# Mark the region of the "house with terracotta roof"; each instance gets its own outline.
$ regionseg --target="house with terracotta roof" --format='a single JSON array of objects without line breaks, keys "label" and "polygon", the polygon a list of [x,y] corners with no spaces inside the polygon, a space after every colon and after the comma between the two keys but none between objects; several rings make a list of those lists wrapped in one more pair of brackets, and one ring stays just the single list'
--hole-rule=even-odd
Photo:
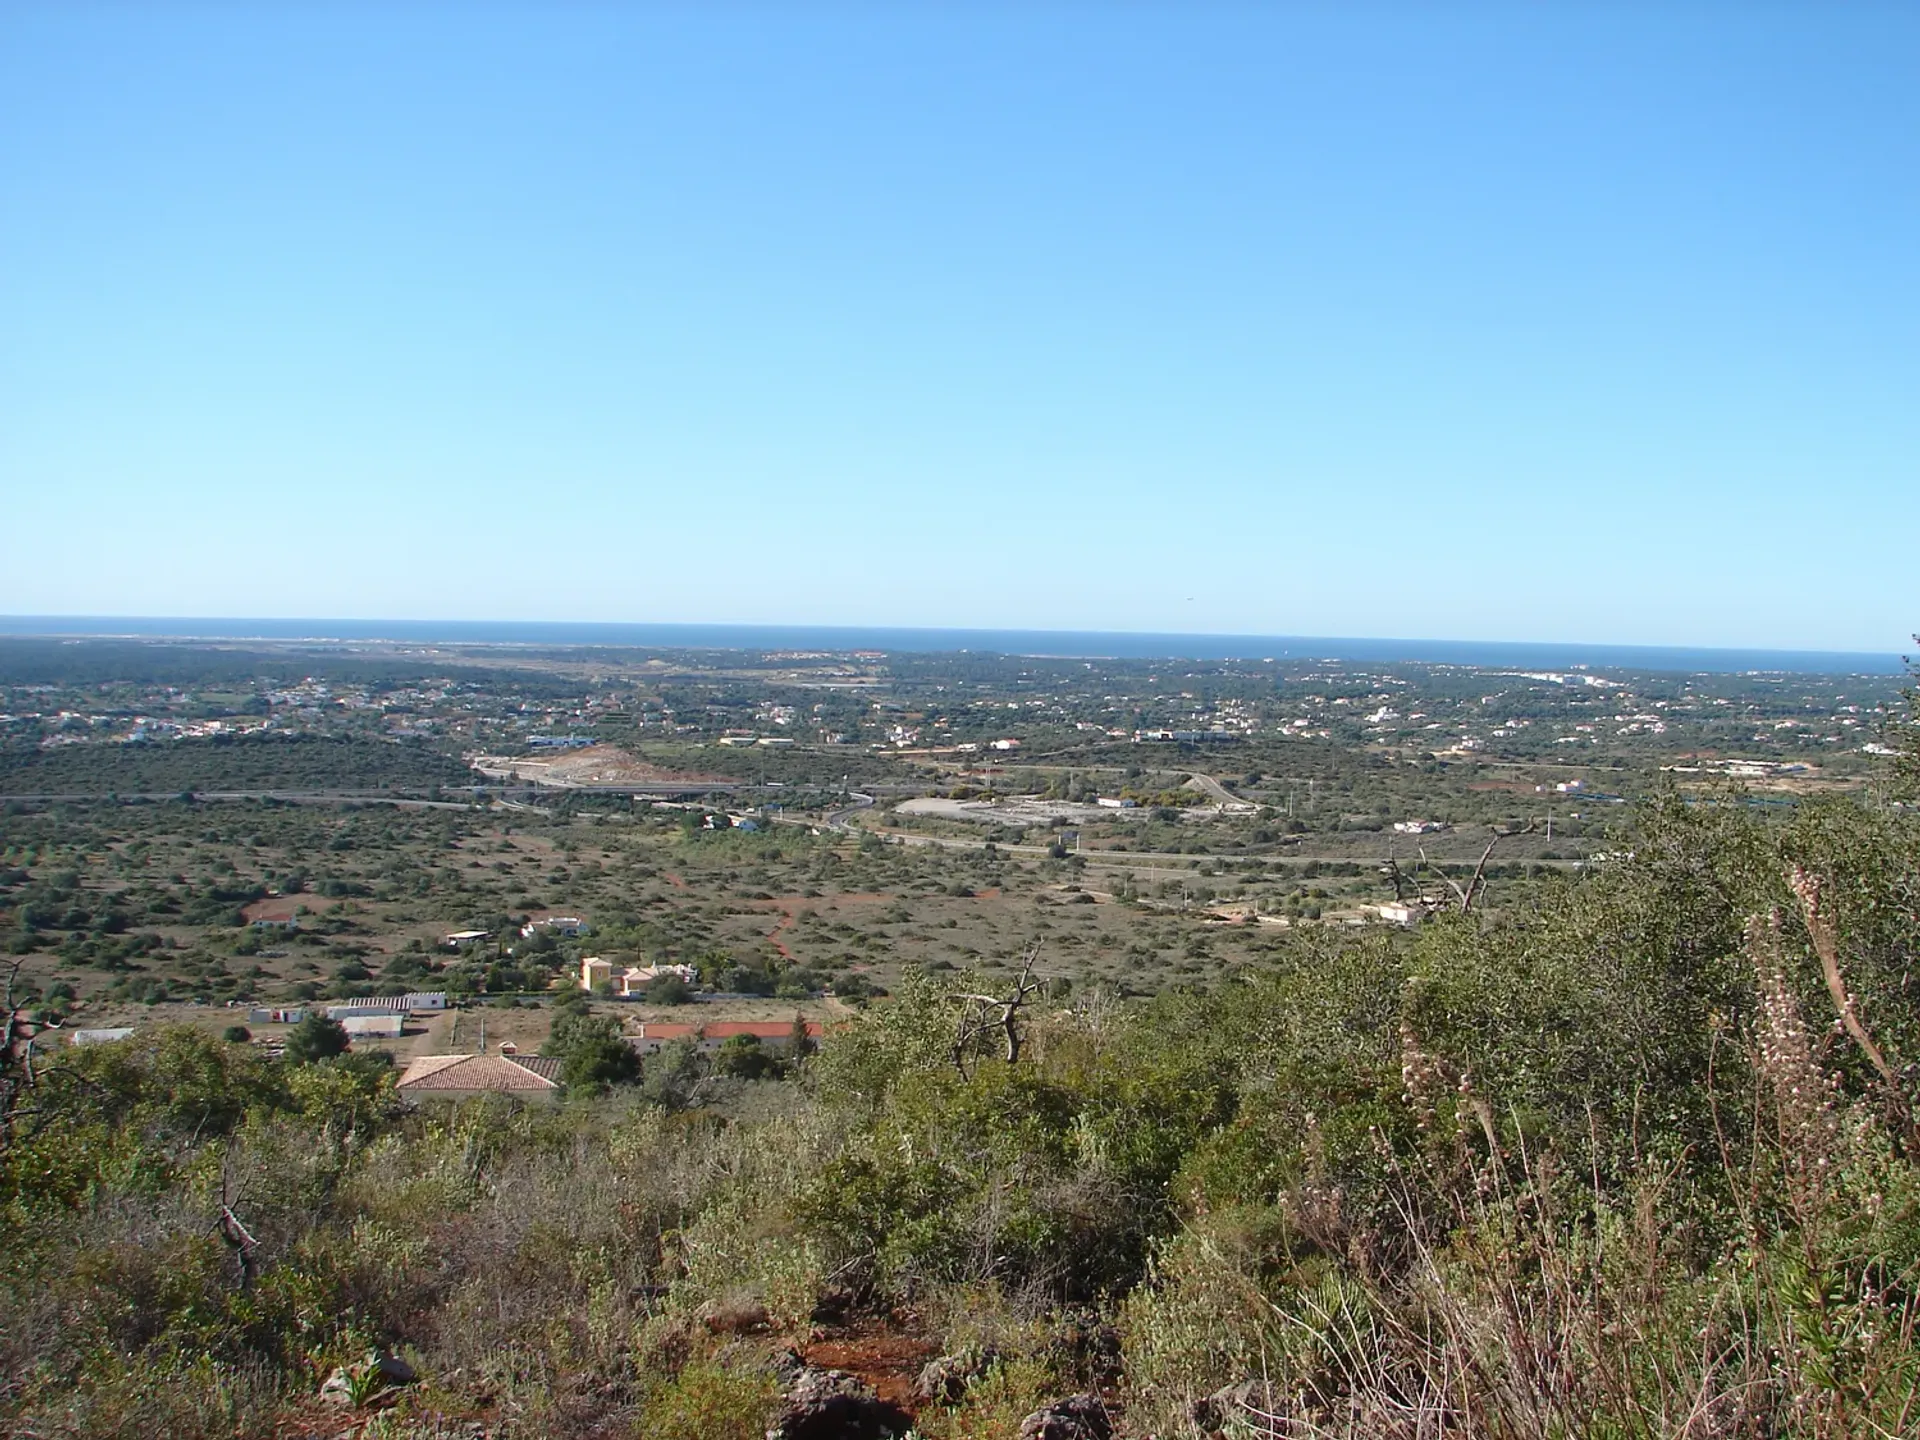
[{"label": "house with terracotta roof", "polygon": [[671,975],[690,986],[698,983],[698,973],[693,966],[665,963],[641,966],[626,966],[616,972],[612,962],[601,957],[593,956],[582,959],[580,985],[583,990],[594,991],[603,986],[610,987],[618,997],[631,999],[641,997],[652,982]]},{"label": "house with terracotta roof", "polygon": [[399,1094],[409,1099],[461,1099],[486,1094],[509,1094],[528,1100],[554,1099],[560,1088],[557,1074],[560,1061],[551,1057],[508,1055],[460,1054],[420,1056],[411,1061],[396,1087]]}]

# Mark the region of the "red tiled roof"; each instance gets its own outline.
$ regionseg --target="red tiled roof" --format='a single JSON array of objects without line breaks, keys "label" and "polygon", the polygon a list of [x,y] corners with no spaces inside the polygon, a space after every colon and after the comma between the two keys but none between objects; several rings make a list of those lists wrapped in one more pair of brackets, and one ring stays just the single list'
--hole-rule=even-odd
[{"label": "red tiled roof", "polygon": [[[709,1024],[704,1027],[704,1036],[709,1039],[725,1039],[740,1035],[750,1035],[763,1039],[785,1039],[791,1036],[793,1029],[793,1022],[730,1022],[722,1021]],[[806,1025],[806,1032],[809,1037],[817,1037],[823,1033],[820,1023],[808,1021]]]},{"label": "red tiled roof", "polygon": [[437,1055],[418,1057],[409,1064],[397,1087],[401,1092],[454,1091],[547,1092],[558,1088],[554,1081],[538,1073],[533,1067],[509,1058],[484,1055]]}]

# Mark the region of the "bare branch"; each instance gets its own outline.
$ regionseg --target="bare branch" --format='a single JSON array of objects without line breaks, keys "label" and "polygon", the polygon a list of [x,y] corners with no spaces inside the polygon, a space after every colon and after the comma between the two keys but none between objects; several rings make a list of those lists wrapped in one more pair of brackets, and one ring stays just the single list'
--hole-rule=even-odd
[{"label": "bare branch", "polygon": [[1823,902],[1825,898],[1821,879],[1796,865],[1788,872],[1788,880],[1801,903],[1814,950],[1821,962],[1827,989],[1838,1011],[1843,1025],[1884,1080],[1891,1085],[1898,1084],[1893,1069],[1870,1035],[1860,1017],[1858,1003],[1849,991],[1840,968],[1837,926],[1830,911]]},{"label": "bare branch", "polygon": [[1042,982],[1032,974],[1040,949],[1038,941],[1026,951],[1022,968],[1011,993],[999,996],[962,991],[947,997],[962,1006],[957,1018],[952,1057],[956,1068],[963,1078],[970,1078],[969,1058],[976,1053],[985,1033],[996,1028],[1001,1033],[1007,1063],[1017,1063],[1023,1044],[1019,1023],[1019,1013]]},{"label": "bare branch", "polygon": [[1432,864],[1426,855],[1423,847],[1417,847],[1422,863],[1452,890],[1460,905],[1460,909],[1464,912],[1469,908],[1471,902],[1467,891],[1463,890],[1452,878]]}]

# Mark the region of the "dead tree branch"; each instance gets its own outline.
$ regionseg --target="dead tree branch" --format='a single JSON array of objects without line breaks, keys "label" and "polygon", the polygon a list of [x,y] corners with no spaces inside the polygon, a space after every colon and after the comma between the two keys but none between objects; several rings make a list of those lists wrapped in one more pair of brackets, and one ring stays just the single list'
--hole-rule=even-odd
[{"label": "dead tree branch", "polygon": [[1026,953],[1022,968],[1012,992],[1001,996],[963,992],[948,997],[960,1006],[952,1051],[953,1062],[963,1078],[971,1077],[970,1060],[978,1053],[985,1038],[997,1030],[1003,1043],[1005,1060],[1010,1064],[1017,1062],[1023,1043],[1020,1027],[1020,1012],[1042,983],[1031,973],[1041,948],[1036,942]]},{"label": "dead tree branch", "polygon": [[11,1140],[15,1120],[24,1112],[24,1096],[39,1082],[34,1059],[37,1038],[47,1030],[59,1028],[57,1022],[33,1018],[18,1001],[16,991],[23,960],[15,959],[9,967],[0,1014],[0,1148]]},{"label": "dead tree branch", "polygon": [[1416,846],[1421,869],[1439,884],[1405,877],[1391,848],[1381,870],[1394,884],[1396,901],[1406,904],[1410,888],[1413,892],[1412,901],[1427,915],[1455,909],[1462,914],[1470,912],[1478,901],[1484,898],[1486,870],[1493,853],[1502,840],[1535,830],[1531,821],[1524,826],[1508,830],[1495,829],[1466,885],[1462,885],[1428,858],[1423,846]]},{"label": "dead tree branch", "polygon": [[1825,899],[1822,883],[1818,877],[1796,865],[1788,873],[1788,880],[1801,903],[1808,931],[1816,954],[1820,960],[1827,989],[1839,1013],[1843,1026],[1860,1047],[1882,1079],[1890,1085],[1897,1085],[1895,1072],[1871,1036],[1860,1016],[1857,1001],[1849,991],[1840,967],[1837,925]]}]

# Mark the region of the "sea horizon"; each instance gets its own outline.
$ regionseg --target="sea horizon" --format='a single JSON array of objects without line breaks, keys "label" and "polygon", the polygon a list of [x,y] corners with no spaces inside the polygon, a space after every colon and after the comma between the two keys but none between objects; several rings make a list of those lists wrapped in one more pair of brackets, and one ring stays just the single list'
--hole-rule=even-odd
[{"label": "sea horizon", "polygon": [[1596,668],[1675,672],[1898,675],[1905,663],[1897,653],[1779,648],[1651,645],[1557,641],[1513,641],[963,627],[655,622],[80,616],[0,616],[0,636],[12,638],[183,640],[420,644],[908,653],[978,653],[1078,659],[1305,660],[1559,669]]}]

